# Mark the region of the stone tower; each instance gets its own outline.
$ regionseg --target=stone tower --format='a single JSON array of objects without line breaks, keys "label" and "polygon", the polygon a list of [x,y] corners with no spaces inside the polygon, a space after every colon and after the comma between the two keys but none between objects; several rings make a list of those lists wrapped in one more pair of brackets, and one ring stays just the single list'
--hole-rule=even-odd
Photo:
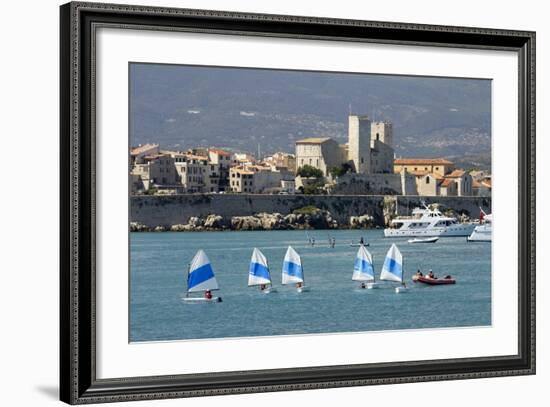
[{"label": "stone tower", "polygon": [[370,173],[370,157],[371,123],[370,119],[366,116],[364,116],[349,114],[349,121],[348,134],[349,144],[348,159],[353,162],[356,173],[365,174]]},{"label": "stone tower", "polygon": [[372,122],[371,127],[371,137],[373,141],[378,140],[383,143],[393,148],[393,132],[392,123],[388,121],[382,122]]}]

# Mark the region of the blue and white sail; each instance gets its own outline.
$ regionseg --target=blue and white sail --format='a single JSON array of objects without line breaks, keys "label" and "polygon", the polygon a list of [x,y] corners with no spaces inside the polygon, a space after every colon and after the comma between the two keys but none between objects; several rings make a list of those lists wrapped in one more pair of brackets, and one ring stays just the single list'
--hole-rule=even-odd
[{"label": "blue and white sail", "polygon": [[263,254],[258,248],[254,248],[251,259],[249,270],[248,286],[252,286],[265,285],[271,284],[271,280],[270,273],[266,257]]},{"label": "blue and white sail", "polygon": [[403,282],[403,257],[401,253],[395,244],[393,244],[388,251],[382,269],[380,277],[381,280],[386,280],[399,282]]},{"label": "blue and white sail", "polygon": [[374,270],[372,256],[365,247],[366,246],[361,245],[357,253],[352,278],[353,281],[359,281],[363,282],[375,280],[374,275]]},{"label": "blue and white sail", "polygon": [[212,267],[208,258],[203,250],[199,250],[194,257],[190,265],[187,281],[188,288],[188,292],[197,292],[209,290],[215,290],[219,289]]},{"label": "blue and white sail", "polygon": [[304,275],[300,255],[289,245],[284,260],[282,272],[282,284],[284,285],[288,284],[303,283],[304,281]]}]

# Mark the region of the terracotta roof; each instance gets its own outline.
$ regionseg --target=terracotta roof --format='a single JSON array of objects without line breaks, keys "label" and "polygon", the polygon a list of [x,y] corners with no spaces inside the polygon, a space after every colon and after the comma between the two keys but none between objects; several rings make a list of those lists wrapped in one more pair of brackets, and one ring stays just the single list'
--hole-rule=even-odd
[{"label": "terracotta roof", "polygon": [[492,182],[489,178],[488,180],[485,180],[481,181],[481,183],[484,187],[485,186],[489,188],[492,188]]},{"label": "terracotta roof", "polygon": [[230,153],[220,149],[214,148],[209,148],[208,151],[220,155],[226,156],[230,156],[232,154]]},{"label": "terracotta roof", "polygon": [[451,178],[455,178],[462,177],[465,173],[465,171],[458,169],[455,170],[449,174],[448,174],[444,177]]},{"label": "terracotta roof", "polygon": [[208,160],[208,158],[207,156],[203,156],[191,154],[185,154],[185,157],[190,159],[203,160]]},{"label": "terracotta roof", "polygon": [[453,162],[448,160],[439,158],[435,159],[431,159],[427,158],[428,159],[421,158],[417,159],[409,158],[411,159],[401,158],[399,159],[395,159],[394,162],[395,165],[453,165]]},{"label": "terracotta roof", "polygon": [[233,167],[230,171],[240,173],[240,174],[253,175],[254,173],[255,172],[242,168],[238,168]]},{"label": "terracotta roof", "polygon": [[446,178],[445,178],[442,180],[441,187],[447,187],[451,185],[454,181],[454,180]]},{"label": "terracotta roof", "polygon": [[166,150],[160,150],[160,153],[163,154],[167,154],[173,156],[180,155],[186,155],[186,153],[180,151]]},{"label": "terracotta roof", "polygon": [[149,150],[154,148],[158,148],[160,146],[157,144],[148,144],[150,143],[142,145],[132,148],[131,151],[131,155],[138,155],[143,153]]},{"label": "terracotta roof", "polygon": [[148,155],[143,157],[144,160],[149,161],[153,161],[162,158],[169,157],[171,156],[167,154],[157,153],[159,154],[154,154]]},{"label": "terracotta roof", "polygon": [[321,144],[332,139],[328,138],[329,137],[312,137],[310,138],[306,138],[301,140],[297,140],[296,143],[297,144]]}]

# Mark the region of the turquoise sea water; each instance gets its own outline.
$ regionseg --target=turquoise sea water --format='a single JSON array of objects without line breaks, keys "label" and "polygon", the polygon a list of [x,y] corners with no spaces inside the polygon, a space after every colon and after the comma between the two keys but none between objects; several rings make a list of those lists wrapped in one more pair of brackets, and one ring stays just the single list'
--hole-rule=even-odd
[{"label": "turquoise sea water", "polygon": [[[465,237],[441,238],[436,244],[408,244],[406,239],[384,238],[381,230],[368,231],[330,230],[330,236],[336,238],[336,248],[328,248],[328,231],[309,231],[316,241],[315,247],[308,246],[305,231],[270,231],[248,232],[130,233],[130,341],[146,341],[278,335],[446,327],[482,326],[491,324],[491,266],[490,243],[467,243]],[[384,283],[387,288],[361,291],[351,279],[357,248],[348,246],[352,240],[357,241],[362,234],[369,243],[378,277],[386,252],[392,243],[396,243],[404,256],[405,277],[411,290],[405,294],[395,294],[392,283]],[[187,266],[197,250],[205,250],[213,266],[220,289],[216,294],[222,296],[224,302],[212,304],[188,304],[180,299],[185,295]],[[301,255],[307,285],[312,291],[298,295],[293,288],[280,285],[283,258],[289,243]],[[268,259],[276,293],[266,295],[247,285],[249,262],[253,247],[258,247]],[[457,285],[429,286],[411,283],[411,277],[419,267],[424,273],[431,267],[437,276],[451,275],[457,279]]]}]

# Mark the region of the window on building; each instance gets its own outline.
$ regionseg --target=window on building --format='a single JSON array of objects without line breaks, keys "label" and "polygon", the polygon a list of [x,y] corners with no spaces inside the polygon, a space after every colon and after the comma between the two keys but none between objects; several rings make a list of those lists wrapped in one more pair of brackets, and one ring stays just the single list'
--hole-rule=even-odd
[{"label": "window on building", "polygon": [[312,164],[312,160],[310,157],[309,162],[310,166]]},{"label": "window on building", "polygon": [[435,170],[439,170],[439,167],[435,167]]},{"label": "window on building", "polygon": [[361,164],[365,163],[364,162],[364,158],[362,156],[361,158]]},{"label": "window on building", "polygon": [[376,133],[376,140],[379,140],[379,133]]},{"label": "window on building", "polygon": [[430,178],[428,177],[426,177],[426,184],[429,184],[430,182]]}]

